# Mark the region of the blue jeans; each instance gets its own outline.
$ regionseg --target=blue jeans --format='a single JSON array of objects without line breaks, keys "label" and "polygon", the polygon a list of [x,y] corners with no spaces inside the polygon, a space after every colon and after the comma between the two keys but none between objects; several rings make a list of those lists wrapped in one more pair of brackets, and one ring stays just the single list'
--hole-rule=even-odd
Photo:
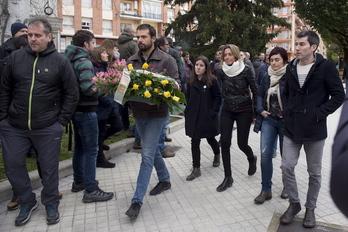
[{"label": "blue jeans", "polygon": [[135,124],[129,129],[134,132],[135,137],[135,141],[137,142],[141,142],[141,138],[137,129],[136,124]]},{"label": "blue jeans", "polygon": [[165,138],[167,134],[167,130],[170,120],[170,114],[168,111],[168,114],[166,118],[165,118],[166,120],[163,126],[160,137],[158,143],[158,145],[160,152],[161,153],[166,150],[165,142]]},{"label": "blue jeans", "polygon": [[278,119],[270,117],[265,117],[262,122],[261,131],[261,139],[260,143],[261,157],[261,164],[262,186],[262,191],[267,192],[271,192],[272,183],[273,167],[273,159],[274,145],[277,141],[278,136],[279,134],[280,146],[281,153],[282,151],[284,123],[283,119]]},{"label": "blue jeans", "polygon": [[132,203],[137,202],[141,205],[144,197],[145,196],[150,179],[153,167],[155,167],[159,181],[162,182],[170,182],[170,177],[164,161],[159,150],[158,143],[161,132],[164,124],[167,118],[165,117],[163,118],[135,118],[137,129],[142,139],[142,149],[141,153],[142,159],[138,176],[136,190],[132,199]]},{"label": "blue jeans", "polygon": [[96,175],[96,159],[98,152],[98,123],[97,116],[96,112],[86,112],[84,113],[75,113],[72,118],[72,120],[74,127],[74,132],[75,144],[73,158],[74,182],[84,182],[86,191],[93,191],[97,188],[95,179]]}]

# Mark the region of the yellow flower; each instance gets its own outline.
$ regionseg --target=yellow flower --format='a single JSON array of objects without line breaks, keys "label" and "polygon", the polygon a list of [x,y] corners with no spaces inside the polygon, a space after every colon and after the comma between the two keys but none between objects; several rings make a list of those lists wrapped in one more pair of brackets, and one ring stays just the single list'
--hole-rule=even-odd
[{"label": "yellow flower", "polygon": [[142,65],[142,69],[148,69],[149,67],[149,66],[146,62]]},{"label": "yellow flower", "polygon": [[135,84],[133,84],[133,89],[136,90],[139,88],[139,85]]},{"label": "yellow flower", "polygon": [[134,69],[132,64],[128,64],[127,68],[128,68],[129,71],[135,70]]},{"label": "yellow flower", "polygon": [[167,80],[162,80],[161,83],[163,85],[165,85],[169,83],[169,81]]},{"label": "yellow flower", "polygon": [[144,92],[144,96],[147,98],[150,98],[151,97],[151,93],[147,90]]},{"label": "yellow flower", "polygon": [[171,95],[169,91],[167,91],[162,94],[167,98],[169,98]]},{"label": "yellow flower", "polygon": [[181,99],[179,97],[173,96],[172,99],[176,102],[177,102]]},{"label": "yellow flower", "polygon": [[152,81],[148,80],[146,81],[145,82],[145,86],[148,86],[152,84]]},{"label": "yellow flower", "polygon": [[154,91],[156,93],[160,93],[160,90],[157,88],[155,88]]}]

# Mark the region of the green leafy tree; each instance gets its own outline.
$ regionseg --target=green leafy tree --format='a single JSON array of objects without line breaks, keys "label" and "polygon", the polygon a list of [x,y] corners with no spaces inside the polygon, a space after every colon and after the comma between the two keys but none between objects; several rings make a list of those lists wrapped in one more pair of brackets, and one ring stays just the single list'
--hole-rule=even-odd
[{"label": "green leafy tree", "polygon": [[[212,58],[220,45],[232,43],[238,46],[241,50],[250,52],[253,56],[265,51],[265,45],[278,34],[277,30],[271,33],[267,33],[267,28],[271,28],[275,25],[286,27],[290,26],[284,19],[274,16],[271,10],[276,7],[281,8],[283,4],[282,0],[196,0],[189,11],[185,14],[179,14],[174,21],[167,25],[166,34],[173,32],[176,40],[185,50],[189,50],[191,56],[195,57],[199,55],[203,55]],[[173,5],[193,2],[190,0],[165,0],[164,3]]]},{"label": "green leafy tree", "polygon": [[344,53],[345,57],[345,63],[348,64],[348,26],[347,22],[348,16],[348,2],[345,0],[329,0],[331,1],[323,0],[295,0],[294,2],[295,10],[298,16],[306,20],[308,24],[317,30],[325,41],[333,46],[338,45]]}]

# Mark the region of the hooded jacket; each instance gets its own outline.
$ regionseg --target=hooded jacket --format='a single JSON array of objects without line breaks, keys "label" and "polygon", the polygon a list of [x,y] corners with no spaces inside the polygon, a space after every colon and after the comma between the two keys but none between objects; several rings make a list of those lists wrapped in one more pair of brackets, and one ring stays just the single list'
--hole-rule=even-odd
[{"label": "hooded jacket", "polygon": [[74,70],[78,81],[80,95],[80,99],[76,108],[76,112],[95,112],[97,108],[98,102],[98,91],[95,90],[95,86],[92,80],[94,76],[94,69],[87,50],[81,47],[72,45],[68,45],[65,51],[65,55],[73,65]]},{"label": "hooded jacket", "polygon": [[285,122],[284,135],[296,141],[321,140],[327,138],[327,125],[326,120],[328,115],[332,113],[340,107],[344,100],[345,95],[341,79],[340,79],[334,63],[323,58],[322,54],[315,54],[315,61],[308,74],[302,87],[299,84],[297,72],[297,65],[298,59],[291,61],[287,68],[285,76],[285,81],[284,90],[282,94],[283,110],[284,124]]},{"label": "hooded jacket", "polygon": [[45,128],[53,124],[58,121],[61,125],[67,125],[75,109],[78,97],[77,81],[70,63],[65,57],[57,52],[53,44],[50,44],[47,49],[39,53],[35,53],[28,45],[26,48],[15,51],[10,55],[1,78],[0,91],[0,120],[7,119],[10,125],[17,128],[28,130]]},{"label": "hooded jacket", "polygon": [[10,55],[15,49],[13,42],[13,38],[11,38],[9,39],[0,46],[0,60],[1,60]]},{"label": "hooded jacket", "polygon": [[138,46],[136,41],[133,40],[134,36],[133,34],[123,32],[119,37],[117,41],[118,43],[118,47],[120,55],[120,59],[124,59],[126,60],[131,56],[137,53],[139,50]]}]

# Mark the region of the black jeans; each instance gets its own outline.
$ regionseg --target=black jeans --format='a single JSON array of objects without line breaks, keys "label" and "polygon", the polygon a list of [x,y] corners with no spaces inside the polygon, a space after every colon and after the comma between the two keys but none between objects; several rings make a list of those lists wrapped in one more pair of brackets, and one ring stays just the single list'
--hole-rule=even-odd
[{"label": "black jeans", "polygon": [[[193,167],[198,168],[200,168],[200,157],[201,159],[200,153],[201,155],[200,149],[200,145],[201,139],[199,138],[192,138],[191,141],[191,148],[193,163]],[[207,141],[208,143],[211,147],[215,155],[221,154],[220,153],[219,145],[215,137],[211,137],[213,138],[207,138]]]},{"label": "black jeans", "polygon": [[248,144],[248,140],[249,136],[250,128],[252,121],[252,111],[240,112],[233,112],[223,109],[221,115],[220,123],[221,137],[221,147],[222,157],[225,175],[225,177],[232,176],[231,165],[231,158],[230,149],[234,122],[236,121],[237,127],[237,141],[239,149],[244,152],[249,160],[253,160],[254,158],[253,152],[251,148]]}]

